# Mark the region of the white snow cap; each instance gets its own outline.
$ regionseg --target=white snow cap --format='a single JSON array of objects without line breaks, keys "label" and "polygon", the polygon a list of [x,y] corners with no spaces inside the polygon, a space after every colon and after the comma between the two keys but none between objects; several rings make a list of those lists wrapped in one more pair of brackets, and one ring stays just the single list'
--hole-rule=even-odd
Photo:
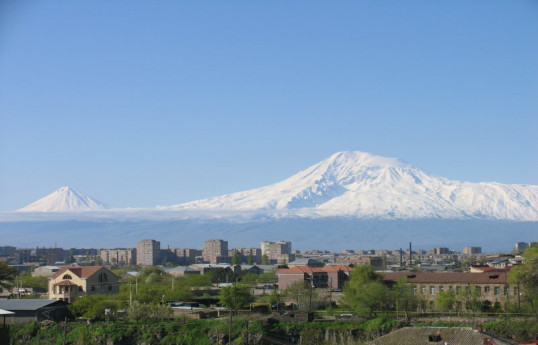
[{"label": "white snow cap", "polygon": [[18,210],[18,212],[59,212],[82,211],[101,210],[106,208],[105,205],[69,187],[64,186],[44,197],[25,207]]},{"label": "white snow cap", "polygon": [[204,210],[232,210],[277,212],[282,215],[315,216],[348,216],[364,218],[480,218],[534,221],[538,220],[538,186],[518,185],[508,185],[497,183],[474,183],[454,181],[433,175],[395,158],[384,157],[358,151],[344,151],[333,154],[328,158],[280,182],[264,187],[172,206],[167,209]]}]

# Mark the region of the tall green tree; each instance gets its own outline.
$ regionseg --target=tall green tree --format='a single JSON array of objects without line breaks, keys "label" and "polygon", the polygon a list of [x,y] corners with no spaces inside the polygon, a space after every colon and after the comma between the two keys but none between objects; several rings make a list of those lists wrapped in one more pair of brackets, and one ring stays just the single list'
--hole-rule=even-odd
[{"label": "tall green tree", "polygon": [[221,289],[219,294],[219,298],[220,304],[233,311],[248,307],[250,303],[254,300],[250,292],[250,288],[248,286],[240,285],[235,283],[231,286],[228,286]]},{"label": "tall green tree", "polygon": [[298,309],[302,309],[304,310],[309,309],[310,311],[312,305],[316,302],[318,298],[318,294],[317,290],[312,287],[309,281],[300,280],[302,281],[297,281],[291,284],[285,289],[283,291],[284,296],[292,300]]},{"label": "tall green tree", "polygon": [[409,283],[407,278],[404,278],[396,283],[391,289],[392,301],[393,309],[399,312],[401,311],[405,313],[407,318],[407,311],[413,311],[417,309],[419,305],[419,297],[414,293],[415,285]]},{"label": "tall green tree", "polygon": [[389,307],[391,300],[390,290],[382,281],[382,277],[376,273],[371,266],[358,266],[350,273],[350,279],[344,286],[342,302],[353,310],[356,314],[370,316],[376,311],[385,310]]},{"label": "tall green tree", "polygon": [[508,282],[513,286],[519,286],[520,291],[518,291],[519,295],[517,297],[524,310],[529,309],[536,313],[538,310],[538,246],[534,246],[526,249],[522,255],[524,259],[524,265],[514,266],[509,273],[508,278]]},{"label": "tall green tree", "polygon": [[11,267],[4,261],[0,261],[0,291],[4,288],[8,288],[12,286],[18,273],[18,272],[15,268]]},{"label": "tall green tree", "polygon": [[232,262],[230,262],[234,265],[238,265],[240,262],[239,257],[239,252],[236,250],[234,250],[232,258]]},{"label": "tall green tree", "polygon": [[447,291],[440,291],[436,298],[435,303],[438,310],[443,312],[447,312],[453,310],[456,305],[456,295],[453,290],[449,290]]}]

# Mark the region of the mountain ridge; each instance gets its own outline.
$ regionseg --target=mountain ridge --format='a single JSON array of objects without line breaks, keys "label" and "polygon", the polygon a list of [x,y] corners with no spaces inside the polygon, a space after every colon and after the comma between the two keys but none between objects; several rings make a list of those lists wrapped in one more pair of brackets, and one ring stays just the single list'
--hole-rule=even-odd
[{"label": "mountain ridge", "polygon": [[428,173],[398,159],[378,156],[358,151],[342,151],[334,154],[328,158],[282,181],[267,186],[216,197],[198,200],[162,208],[172,210],[249,210],[270,211],[285,215],[312,216],[348,216],[364,218],[447,218],[451,219],[466,218],[481,218],[538,221],[538,186],[518,185],[509,185],[492,182],[483,182],[477,183],[454,181]]},{"label": "mountain ridge", "polygon": [[[174,213],[184,217],[235,217],[249,215],[274,218],[291,217],[342,217],[392,219],[492,219],[524,221],[538,221],[538,186],[528,185],[511,185],[492,182],[471,183],[451,180],[431,174],[396,158],[384,157],[358,151],[341,151],[281,181],[270,185],[220,196],[173,205],[138,209],[142,211]],[[114,216],[123,211],[133,213],[133,209],[108,209],[102,204],[67,187],[63,187],[57,191],[25,207],[17,212],[61,212],[105,210]],[[68,197],[68,192],[59,193],[62,188],[66,188],[72,192],[69,200],[63,200],[58,196]],[[56,198],[51,196],[56,193]]]}]

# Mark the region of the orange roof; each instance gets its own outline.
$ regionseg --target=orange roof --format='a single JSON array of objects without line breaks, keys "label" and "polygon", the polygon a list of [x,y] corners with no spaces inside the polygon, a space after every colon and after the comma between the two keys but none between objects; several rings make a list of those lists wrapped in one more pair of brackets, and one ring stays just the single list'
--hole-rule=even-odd
[{"label": "orange roof", "polygon": [[353,271],[353,268],[350,267],[345,265],[331,265],[323,268],[326,272],[331,272],[342,271],[349,272]]},{"label": "orange roof", "polygon": [[296,266],[286,269],[278,269],[276,273],[279,274],[294,274],[307,273],[311,274],[316,273],[325,273],[341,271],[348,271],[346,272],[352,271],[352,268],[344,265],[335,265],[333,266],[328,266],[320,268],[316,267],[304,266]]},{"label": "orange roof", "polygon": [[52,275],[52,276],[49,278],[54,279],[68,271],[72,272],[74,274],[80,278],[86,278],[91,276],[104,267],[102,266],[65,266],[67,267],[63,267]]}]

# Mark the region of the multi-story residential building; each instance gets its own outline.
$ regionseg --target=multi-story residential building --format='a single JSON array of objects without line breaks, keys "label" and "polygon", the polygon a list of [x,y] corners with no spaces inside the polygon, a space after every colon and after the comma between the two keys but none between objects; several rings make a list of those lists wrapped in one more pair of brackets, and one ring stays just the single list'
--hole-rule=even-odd
[{"label": "multi-story residential building", "polygon": [[235,248],[237,249],[229,250],[228,252],[228,256],[233,257],[235,251],[236,252],[237,251],[239,258],[239,263],[243,263],[244,264],[248,263],[248,260],[250,256],[252,259],[252,263],[255,264],[261,264],[262,260],[261,249],[259,248]]},{"label": "multi-story residential building", "polygon": [[434,255],[441,255],[450,254],[450,252],[449,248],[445,247],[434,247],[436,248],[432,248],[431,251]]},{"label": "multi-story residential building", "polygon": [[86,294],[111,294],[119,292],[119,278],[112,272],[105,267],[101,266],[73,266],[62,268],[56,272],[49,278],[48,285],[48,298],[61,300],[70,303],[74,302],[77,298]]},{"label": "multi-story residential building", "polygon": [[199,250],[195,249],[185,248],[175,248],[171,250],[177,258],[177,263],[180,265],[187,265],[194,264],[195,262],[196,257]]},{"label": "multi-story residential building", "polygon": [[292,254],[292,243],[288,241],[281,241],[277,242],[263,241],[261,244],[261,251],[262,257],[266,256],[270,262],[278,263],[284,261],[289,262],[293,260],[294,258]]},{"label": "multi-story residential building", "polygon": [[103,264],[128,265],[132,265],[136,264],[136,249],[132,248],[127,249],[104,249],[100,250],[99,255]]},{"label": "multi-story residential building", "polygon": [[69,252],[64,250],[63,248],[41,248],[37,250],[37,256],[46,262],[47,265],[53,265],[57,263],[58,262],[62,262],[68,259],[69,259]]},{"label": "multi-story residential building", "polygon": [[228,258],[228,242],[220,239],[209,240],[204,242],[203,257],[204,261],[214,264],[225,261],[229,261]]},{"label": "multi-story residential building", "polygon": [[522,252],[529,247],[529,243],[525,242],[517,242],[515,245],[515,251],[516,253],[520,253]]},{"label": "multi-story residential building", "polygon": [[161,252],[160,247],[160,242],[150,239],[145,239],[137,243],[136,256],[136,261],[137,265],[150,266],[156,265],[159,261]]},{"label": "multi-story residential building", "polygon": [[466,255],[475,255],[483,253],[481,247],[472,246],[468,246],[463,248],[463,254]]}]

